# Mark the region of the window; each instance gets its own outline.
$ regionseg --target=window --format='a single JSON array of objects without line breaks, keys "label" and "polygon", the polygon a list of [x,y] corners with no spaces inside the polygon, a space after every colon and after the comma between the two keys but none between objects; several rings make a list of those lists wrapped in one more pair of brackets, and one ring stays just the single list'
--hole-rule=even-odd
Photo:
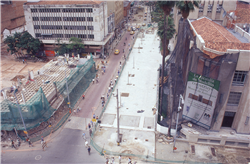
[{"label": "window", "polygon": [[63,34],[53,34],[52,37],[55,38],[63,38]]},{"label": "window", "polygon": [[87,17],[87,21],[93,21],[93,17]]},{"label": "window", "polygon": [[79,38],[87,38],[87,35],[83,34],[79,34],[78,37]]},{"label": "window", "polygon": [[92,26],[88,26],[88,30],[94,30],[94,27]]},{"label": "window", "polygon": [[235,71],[233,79],[232,85],[244,85],[245,79],[247,75],[247,71]]},{"label": "window", "polygon": [[39,21],[39,19],[40,18],[36,17],[31,18],[34,20],[32,21]]},{"label": "window", "polygon": [[38,12],[37,9],[31,9],[31,12]]},{"label": "window", "polygon": [[238,105],[240,101],[241,95],[243,93],[239,92],[230,92],[228,100],[227,105],[232,106],[238,106]]},{"label": "window", "polygon": [[91,35],[88,35],[88,38],[94,39],[94,35],[93,34],[89,34]]},{"label": "window", "polygon": [[41,37],[41,33],[35,33],[36,38],[37,37]]},{"label": "window", "polygon": [[40,25],[34,25],[34,29],[40,29]]},{"label": "window", "polygon": [[87,7],[86,12],[93,12],[92,8],[88,8]]},{"label": "window", "polygon": [[217,4],[216,14],[217,13],[221,13],[222,5],[223,4]]}]

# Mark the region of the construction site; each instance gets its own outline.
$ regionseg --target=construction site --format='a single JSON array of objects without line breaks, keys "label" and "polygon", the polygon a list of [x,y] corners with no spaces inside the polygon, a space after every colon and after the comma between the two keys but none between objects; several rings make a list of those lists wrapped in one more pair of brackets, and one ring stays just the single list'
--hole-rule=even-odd
[{"label": "construction site", "polygon": [[[78,57],[74,58],[65,55],[65,57],[60,56],[50,60],[47,64],[41,63],[35,65],[31,63],[12,62],[6,63],[2,61],[1,68],[2,66],[2,78],[1,101],[1,129],[3,137],[2,139],[6,138],[11,132],[23,139],[27,136],[22,132],[27,130],[29,135],[30,134],[36,133],[36,137],[39,133],[43,135],[45,129],[46,133],[51,133],[52,129],[46,131],[46,127],[51,127],[53,124],[53,130],[58,129],[63,122],[68,118],[77,101],[88,87],[90,83],[95,76],[96,69],[95,68],[95,63],[91,55],[86,58],[82,58]],[[26,124],[23,126],[22,118]],[[41,131],[37,134],[35,131]],[[9,74],[10,69],[13,71]],[[57,121],[61,122],[59,125]],[[63,120],[62,117],[66,117]]]}]

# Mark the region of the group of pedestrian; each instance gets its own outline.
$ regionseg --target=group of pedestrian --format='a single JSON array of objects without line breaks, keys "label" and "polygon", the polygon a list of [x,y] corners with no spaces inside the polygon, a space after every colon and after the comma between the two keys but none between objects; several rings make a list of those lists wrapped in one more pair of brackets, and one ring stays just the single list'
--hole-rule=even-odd
[{"label": "group of pedestrian", "polygon": [[45,147],[48,147],[46,142],[43,137],[42,135],[41,139],[41,143],[43,151],[44,151]]}]

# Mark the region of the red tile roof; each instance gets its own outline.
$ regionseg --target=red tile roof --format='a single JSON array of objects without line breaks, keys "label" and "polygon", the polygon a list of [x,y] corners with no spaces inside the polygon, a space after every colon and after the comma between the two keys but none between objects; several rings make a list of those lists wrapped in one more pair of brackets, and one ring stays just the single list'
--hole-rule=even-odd
[{"label": "red tile roof", "polygon": [[[229,49],[249,50],[250,50],[250,44],[248,43],[243,43],[240,41],[222,26],[212,21],[207,18],[202,18],[192,22],[192,24],[197,33],[202,37],[205,42],[205,47],[218,51],[222,52],[226,52],[228,48]],[[209,53],[206,51],[203,52],[205,53],[211,57],[211,58],[216,57],[215,54]]]},{"label": "red tile roof", "polygon": [[250,4],[245,4],[247,3],[237,1],[236,14],[237,18],[236,19],[236,23],[250,23]]},{"label": "red tile roof", "polygon": [[51,1],[47,0],[42,0],[38,2],[28,2],[27,5],[58,5],[56,4],[61,5],[80,4],[100,4],[104,1],[96,1],[92,0],[88,1],[83,0],[81,1],[77,0],[79,1],[69,0],[55,0]]}]

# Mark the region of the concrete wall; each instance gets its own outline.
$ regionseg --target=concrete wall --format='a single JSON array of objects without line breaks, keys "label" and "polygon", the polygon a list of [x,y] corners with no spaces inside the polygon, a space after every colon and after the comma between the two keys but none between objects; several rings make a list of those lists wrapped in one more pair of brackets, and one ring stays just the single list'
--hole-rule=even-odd
[{"label": "concrete wall", "polygon": [[20,32],[24,32],[25,31],[25,27],[23,26],[12,30],[4,29],[3,34],[3,39],[7,38],[7,36],[13,36],[13,34],[17,32],[17,33]]},{"label": "concrete wall", "polygon": [[248,70],[248,75],[245,81],[245,83],[243,87],[242,88],[242,93],[240,103],[239,103],[237,111],[234,119],[235,121],[233,123],[232,128],[236,130],[237,133],[250,134],[250,119],[247,124],[245,124],[246,122],[247,117],[250,117],[250,112],[249,108],[250,104],[250,95],[249,91],[250,91],[249,75],[249,71]]},{"label": "concrete wall", "polygon": [[35,37],[35,33],[33,23],[31,12],[30,7],[25,5],[24,6],[24,11],[25,19],[26,23],[25,28],[33,37]]},{"label": "concrete wall", "polygon": [[236,25],[235,26],[234,31],[239,33],[242,37],[244,37],[248,39],[248,42],[250,42],[250,34],[245,31],[240,27]]}]

